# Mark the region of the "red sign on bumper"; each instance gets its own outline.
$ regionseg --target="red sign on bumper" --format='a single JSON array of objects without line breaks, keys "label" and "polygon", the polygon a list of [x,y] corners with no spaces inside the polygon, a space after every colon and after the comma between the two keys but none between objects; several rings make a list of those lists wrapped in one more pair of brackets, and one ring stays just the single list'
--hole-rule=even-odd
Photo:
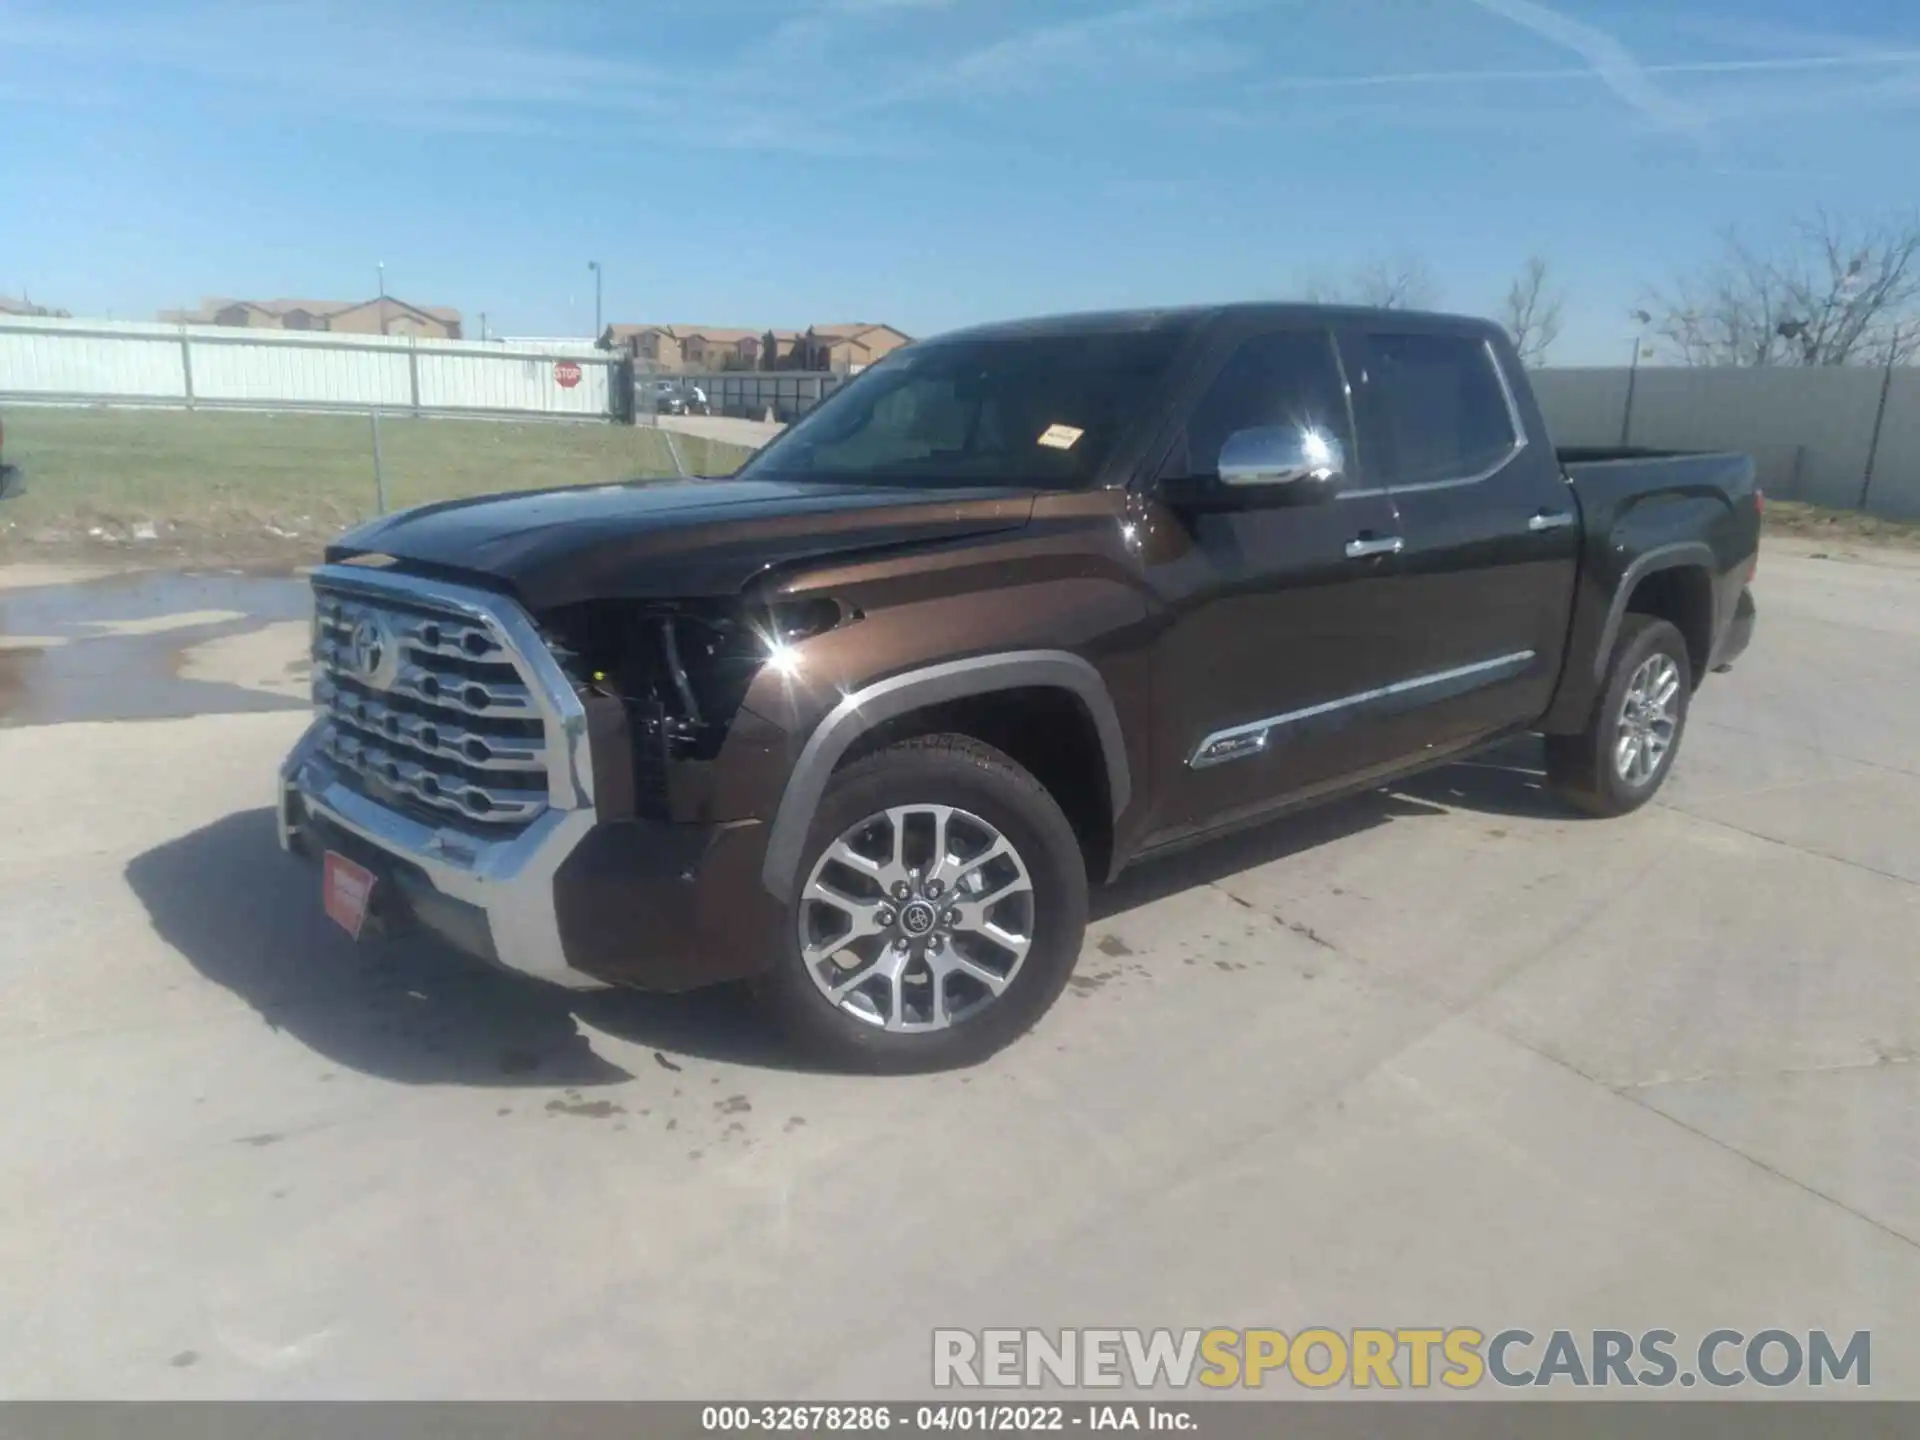
[{"label": "red sign on bumper", "polygon": [[357,940],[363,927],[376,882],[375,874],[340,854],[330,851],[325,854],[323,868],[323,904],[327,915]]}]

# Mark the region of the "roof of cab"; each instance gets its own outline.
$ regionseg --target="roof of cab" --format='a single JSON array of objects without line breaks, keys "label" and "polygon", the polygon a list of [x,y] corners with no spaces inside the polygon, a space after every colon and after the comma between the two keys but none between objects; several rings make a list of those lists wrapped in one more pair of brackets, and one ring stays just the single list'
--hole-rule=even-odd
[{"label": "roof of cab", "polygon": [[1067,313],[978,325],[930,337],[932,342],[1097,334],[1143,333],[1192,329],[1211,323],[1241,320],[1281,324],[1356,322],[1375,324],[1391,319],[1396,328],[1479,333],[1497,333],[1498,327],[1492,321],[1463,315],[1352,306],[1282,302],[1247,302],[1218,305]]}]

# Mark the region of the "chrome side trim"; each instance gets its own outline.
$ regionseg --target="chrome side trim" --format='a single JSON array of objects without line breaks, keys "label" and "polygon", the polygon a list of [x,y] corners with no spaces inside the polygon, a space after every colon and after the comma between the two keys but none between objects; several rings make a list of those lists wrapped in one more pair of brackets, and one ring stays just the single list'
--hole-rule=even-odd
[{"label": "chrome side trim", "polygon": [[1404,548],[1404,540],[1397,536],[1376,538],[1356,538],[1345,543],[1344,552],[1348,558],[1362,558],[1385,555],[1398,555]]},{"label": "chrome side trim", "polygon": [[1089,661],[1066,651],[1037,650],[985,655],[938,664],[880,680],[842,698],[814,729],[795,764],[770,827],[761,879],[770,893],[784,900],[797,879],[808,830],[836,763],[861,733],[884,720],[933,704],[1012,688],[1045,687],[1069,690],[1086,705],[1099,737],[1108,779],[1110,810],[1117,817],[1130,801],[1130,773],[1120,721],[1100,672]]},{"label": "chrome side trim", "polygon": [[1274,732],[1286,726],[1369,703],[1465,679],[1484,676],[1482,683],[1492,683],[1503,671],[1516,670],[1534,658],[1536,652],[1527,650],[1428,674],[1211,733],[1197,747],[1187,763],[1191,769],[1202,769],[1265,752]]}]

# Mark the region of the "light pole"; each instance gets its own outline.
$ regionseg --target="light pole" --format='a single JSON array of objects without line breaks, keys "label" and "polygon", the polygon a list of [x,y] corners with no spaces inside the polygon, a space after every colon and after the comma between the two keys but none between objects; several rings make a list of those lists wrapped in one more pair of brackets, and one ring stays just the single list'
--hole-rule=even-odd
[{"label": "light pole", "polygon": [[[370,412],[371,442],[376,494],[377,513],[386,514],[387,504],[381,448],[378,401],[377,396]],[[388,333],[384,276],[384,262],[377,262],[377,305],[379,316],[380,332],[383,337]]]},{"label": "light pole", "polygon": [[1628,383],[1623,412],[1620,445],[1622,450],[1630,448],[1631,423],[1637,383],[1637,372],[1644,341],[1645,328],[1652,323],[1653,318],[1648,311],[1642,309],[1631,312],[1629,317],[1637,323],[1637,328],[1634,336]]},{"label": "light pole", "polygon": [[1894,367],[1907,334],[1905,323],[1896,320],[1892,336],[1889,341],[1869,450],[1856,509],[1865,514],[1875,468]]},{"label": "light pole", "polygon": [[595,305],[593,338],[597,344],[602,334],[602,271],[600,262],[594,260],[588,262],[588,268],[595,276]]}]

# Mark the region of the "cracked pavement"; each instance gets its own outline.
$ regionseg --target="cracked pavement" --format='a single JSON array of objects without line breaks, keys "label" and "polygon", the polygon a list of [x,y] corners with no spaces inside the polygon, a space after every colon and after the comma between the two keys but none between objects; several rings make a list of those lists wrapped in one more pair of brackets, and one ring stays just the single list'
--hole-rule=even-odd
[{"label": "cracked pavement", "polygon": [[[555,992],[401,941],[354,947],[322,919],[313,878],[272,848],[271,774],[306,718],[283,708],[294,631],[281,609],[236,623],[232,595],[181,605],[191,624],[138,626],[103,601],[49,673],[95,708],[0,730],[0,776],[18,824],[0,838],[0,1178],[0,1392],[11,1397],[911,1397],[927,1394],[933,1326],[1435,1326],[1873,1331],[1875,1397],[1920,1397],[1920,702],[1920,566],[1809,558],[1810,545],[1768,544],[1753,649],[1698,696],[1678,765],[1659,803],[1620,822],[1577,820],[1547,801],[1525,743],[1133,873],[1099,900],[1074,986],[1026,1041],[974,1071],[894,1081],[793,1072],[729,994],[663,998]],[[138,645],[166,646],[169,703],[105,715],[96,664],[146,665]],[[19,590],[37,636],[59,637],[57,609]]]}]

